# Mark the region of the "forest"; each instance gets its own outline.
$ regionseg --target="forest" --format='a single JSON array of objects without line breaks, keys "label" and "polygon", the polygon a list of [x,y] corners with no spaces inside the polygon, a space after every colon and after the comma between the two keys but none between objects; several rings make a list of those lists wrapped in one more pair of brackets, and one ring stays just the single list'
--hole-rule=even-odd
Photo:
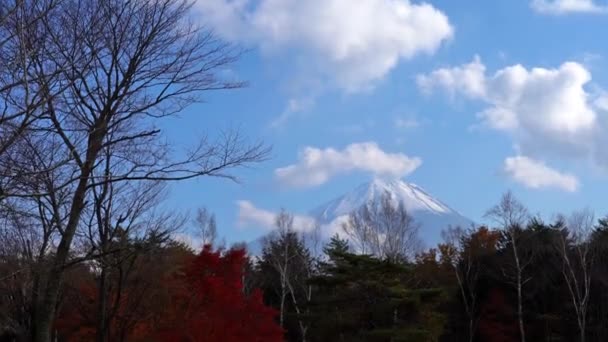
[{"label": "forest", "polygon": [[[422,250],[417,236],[423,230],[401,204],[394,204],[388,194],[355,210],[328,243],[322,243],[320,226],[305,234],[294,228],[294,216],[285,210],[275,217],[275,230],[265,237],[260,255],[249,253],[245,244],[225,245],[213,213],[201,207],[193,218],[164,206],[170,184],[205,177],[239,182],[235,170],[264,162],[272,155],[270,146],[246,136],[238,128],[217,132],[217,127],[204,127],[214,133],[183,149],[169,143],[160,127],[212,92],[228,92],[248,85],[226,72],[246,50],[223,40],[206,26],[193,24],[192,2],[178,0],[0,0],[0,342],[141,341],[608,341],[608,218],[597,219],[589,209],[545,219],[532,213],[509,191],[486,211],[487,226],[443,227],[443,242]],[[200,243],[193,245],[182,242],[184,227],[194,227]]]},{"label": "forest", "polygon": [[[294,231],[293,215],[283,210],[276,218],[276,229],[265,238],[261,255],[248,255],[244,244],[225,247],[219,240],[214,216],[204,209],[199,210],[194,220],[204,246],[194,248],[167,235],[172,229],[158,227],[142,237],[120,226],[110,227],[111,235],[103,247],[107,254],[83,261],[74,256],[66,267],[50,335],[54,341],[518,341],[604,341],[608,335],[607,298],[608,219],[595,220],[590,210],[583,210],[546,222],[534,216],[509,192],[486,215],[494,226],[445,227],[444,242],[428,250],[417,250],[416,232],[420,229],[402,206],[393,206],[387,194],[379,203],[369,203],[351,214],[349,221],[342,226],[343,234],[333,236],[327,244],[320,245],[318,235]],[[0,300],[3,341],[26,341],[34,324],[32,303],[35,297],[30,289],[37,275],[17,247],[2,243]]]}]

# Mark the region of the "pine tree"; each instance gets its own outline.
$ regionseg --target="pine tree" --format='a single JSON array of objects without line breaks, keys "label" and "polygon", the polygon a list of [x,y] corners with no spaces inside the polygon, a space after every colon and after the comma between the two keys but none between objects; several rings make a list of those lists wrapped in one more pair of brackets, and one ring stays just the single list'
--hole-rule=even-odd
[{"label": "pine tree", "polygon": [[324,253],[331,259],[334,255],[335,256],[349,252],[350,248],[348,240],[343,239],[339,237],[340,236],[336,234],[331,237],[329,242],[327,244],[323,249]]},{"label": "pine tree", "polygon": [[358,255],[349,252],[345,241],[334,236],[324,250],[329,259],[320,266],[321,274],[310,281],[319,289],[311,307],[311,334],[315,341],[438,341],[444,318],[434,309],[441,295],[441,290],[431,289],[421,289],[407,285],[411,277],[411,268],[407,265],[379,259],[370,255]]}]

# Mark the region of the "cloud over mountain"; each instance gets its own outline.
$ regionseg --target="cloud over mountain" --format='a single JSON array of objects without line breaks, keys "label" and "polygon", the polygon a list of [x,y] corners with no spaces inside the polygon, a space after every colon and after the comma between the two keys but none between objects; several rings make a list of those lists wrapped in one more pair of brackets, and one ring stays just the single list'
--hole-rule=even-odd
[{"label": "cloud over mountain", "polygon": [[331,147],[323,149],[312,147],[306,147],[299,155],[299,159],[297,163],[276,169],[275,176],[281,184],[292,187],[312,187],[321,185],[338,175],[357,171],[361,171],[375,175],[396,178],[402,177],[411,173],[421,165],[422,161],[419,157],[410,157],[401,153],[390,153],[383,151],[375,142],[352,143],[340,151]]}]

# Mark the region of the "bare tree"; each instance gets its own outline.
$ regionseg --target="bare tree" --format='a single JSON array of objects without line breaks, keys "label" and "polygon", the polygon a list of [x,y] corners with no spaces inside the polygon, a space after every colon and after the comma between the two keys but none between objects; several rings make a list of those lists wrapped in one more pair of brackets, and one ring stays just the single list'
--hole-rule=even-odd
[{"label": "bare tree", "polygon": [[215,215],[210,213],[206,208],[198,208],[194,219],[194,223],[196,227],[197,232],[200,236],[203,245],[211,244],[212,245],[214,244],[217,238],[217,231]]},{"label": "bare tree", "polygon": [[[34,281],[33,275],[30,271],[32,266],[30,256],[27,249],[30,245],[31,237],[35,239],[33,221],[21,216],[8,213],[3,213],[0,217],[0,333],[11,333],[16,336],[27,336],[31,325],[31,288]],[[20,229],[13,229],[16,225]]]},{"label": "bare tree", "polygon": [[460,227],[454,228],[450,227],[447,231],[441,233],[442,234],[447,250],[450,265],[454,271],[468,320],[468,333],[470,342],[474,341],[475,332],[477,324],[477,317],[476,313],[477,307],[477,295],[476,286],[479,275],[479,268],[474,265],[476,259],[468,253],[462,242],[468,238],[468,234]]},{"label": "bare tree", "polygon": [[[23,146],[29,144],[25,139],[35,130],[48,130],[48,123],[44,120],[46,112],[44,107],[46,99],[56,97],[58,92],[66,89],[66,83],[58,85],[61,70],[59,66],[42,69],[34,61],[47,52],[48,36],[44,29],[44,21],[56,14],[57,9],[62,0],[8,0],[0,2],[0,158],[20,154]],[[11,194],[25,195],[12,187],[19,187],[14,180],[26,175],[30,177],[38,172],[47,170],[20,169],[21,164],[8,157],[8,162],[0,162],[0,204]],[[43,91],[38,84],[42,78],[48,83],[57,85],[53,91]]]},{"label": "bare tree", "polygon": [[[313,278],[318,269],[318,265],[322,254],[322,239],[321,226],[318,221],[315,220],[312,224],[311,230],[303,234],[302,239],[306,248],[305,250],[300,251],[299,255],[301,264],[309,266],[305,267],[306,275],[305,280],[298,282],[298,285],[305,294],[306,308],[306,314],[310,313],[309,305],[312,301],[313,297],[313,285],[309,280]],[[304,324],[300,320],[300,325],[302,336],[302,341],[306,341],[308,326]]]},{"label": "bare tree", "polygon": [[302,341],[306,341],[307,336],[308,326],[302,318],[304,311],[302,300],[307,301],[312,294],[307,282],[308,276],[310,275],[311,259],[305,246],[303,241],[294,229],[294,217],[283,209],[277,216],[275,221],[276,231],[267,238],[264,249],[264,256],[279,276],[278,292],[279,302],[279,322],[282,328],[285,326],[285,319],[287,308],[287,301],[290,300],[292,306],[296,313]]},{"label": "bare tree", "polygon": [[[0,154],[0,198],[15,199],[11,210],[18,212],[39,223],[44,223],[41,241],[31,253],[44,256],[37,260],[38,279],[33,282],[33,340],[43,342],[51,341],[51,327],[65,270],[77,259],[72,248],[74,240],[83,224],[83,214],[92,211],[97,188],[125,182],[183,180],[207,175],[235,179],[229,170],[235,167],[264,160],[269,150],[260,144],[247,144],[237,131],[224,132],[215,140],[204,137],[197,146],[183,153],[176,153],[163,140],[154,122],[161,118],[173,116],[190,104],[200,100],[200,92],[241,87],[243,83],[222,80],[217,77],[218,71],[237,60],[240,50],[219,40],[209,31],[188,22],[191,15],[189,2],[180,0],[149,0],[139,1],[117,0],[63,0],[53,8],[52,15],[41,16],[31,27],[24,31],[24,22],[15,14],[8,15],[0,37],[11,31],[12,44],[2,44],[3,49],[13,46],[36,46],[35,53],[16,53],[15,60],[28,67],[25,86],[4,95],[4,108],[20,115],[3,116],[3,120],[17,139],[9,144],[10,150]],[[27,121],[27,135],[16,131],[23,120]],[[30,113],[33,120],[23,118]],[[45,215],[35,214],[42,209]]]},{"label": "bare tree", "polygon": [[35,196],[28,198],[6,198],[0,205],[5,224],[3,228],[4,234],[8,239],[1,242],[13,247],[6,257],[16,259],[21,266],[21,273],[23,285],[20,289],[24,309],[21,314],[27,314],[31,316],[27,319],[21,319],[21,332],[34,330],[38,323],[35,318],[35,308],[40,299],[40,288],[46,284],[48,271],[58,237],[62,232],[62,222],[65,216],[65,207],[68,201],[69,194],[65,189],[54,192],[53,181],[60,178],[55,169],[45,167],[51,164],[56,156],[51,151],[45,152],[26,148],[35,143],[28,136],[17,145],[22,152],[20,156],[20,166],[26,166],[31,170],[41,170],[31,173],[26,184],[33,192],[50,194],[46,196]]},{"label": "bare tree", "polygon": [[591,250],[590,239],[594,224],[594,213],[588,209],[575,212],[564,222],[567,224],[567,231],[563,231],[559,233],[560,238],[556,242],[556,247],[562,259],[562,273],[570,295],[575,312],[580,336],[580,341],[584,342],[586,338],[587,315],[591,293],[591,271],[594,261],[594,256]]},{"label": "bare tree", "polygon": [[469,341],[474,341],[479,320],[478,305],[478,281],[482,271],[482,259],[485,253],[494,253],[498,237],[498,233],[489,231],[486,227],[473,228],[465,230],[460,227],[448,227],[442,234],[445,243],[440,248],[442,261],[448,263],[454,272],[460,294],[468,320],[468,331]]},{"label": "bare tree", "polygon": [[407,211],[402,202],[395,203],[388,192],[383,194],[381,198],[365,204],[350,214],[347,222],[342,225],[343,230],[355,244],[359,252],[366,254],[371,254],[394,261],[398,261],[410,258],[417,252],[418,238],[418,227],[413,218]]},{"label": "bare tree", "polygon": [[[265,237],[263,243],[266,253],[273,268],[278,272],[280,280],[279,285],[279,325],[284,328],[285,314],[285,305],[288,294],[288,287],[287,285],[289,273],[289,264],[290,260],[296,257],[294,254],[287,241],[280,241],[285,239],[290,232],[293,232],[293,216],[289,214],[282,209],[275,220],[276,231]],[[275,239],[282,242],[281,250],[274,248],[273,243]]]},{"label": "bare tree", "polygon": [[485,217],[491,219],[503,229],[507,237],[513,259],[513,272],[502,270],[508,276],[517,293],[517,313],[520,338],[522,342],[526,340],[524,319],[523,314],[523,286],[531,279],[524,276],[524,272],[526,268],[531,262],[531,258],[524,258],[520,249],[520,245],[521,231],[529,218],[529,214],[527,208],[509,191],[503,195],[499,203],[486,212]]},{"label": "bare tree", "polygon": [[[164,183],[157,182],[121,183],[104,183],[92,188],[93,200],[92,206],[84,209],[82,228],[77,233],[74,249],[77,253],[70,263],[92,260],[88,263],[96,270],[97,290],[97,341],[104,342],[112,337],[111,324],[120,309],[125,283],[130,277],[136,262],[141,255],[147,253],[147,249],[155,247],[168,240],[172,232],[178,229],[183,222],[179,215],[171,214],[156,214],[157,206],[163,198]],[[154,244],[144,243],[134,244],[133,241],[138,241],[144,239],[154,239]],[[106,162],[109,167],[111,158],[107,157]]]}]

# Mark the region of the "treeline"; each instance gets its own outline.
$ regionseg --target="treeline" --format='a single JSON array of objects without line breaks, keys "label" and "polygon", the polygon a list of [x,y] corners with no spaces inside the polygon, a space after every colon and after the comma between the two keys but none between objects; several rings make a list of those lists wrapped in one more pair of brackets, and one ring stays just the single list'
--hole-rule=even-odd
[{"label": "treeline", "polygon": [[[293,231],[290,216],[282,212],[277,219],[277,230],[267,241],[261,257],[254,263],[249,277],[252,284],[262,289],[265,302],[279,312],[278,322],[286,331],[287,340],[298,341],[607,341],[608,335],[608,219],[595,220],[591,212],[584,210],[568,216],[558,216],[549,223],[530,215],[524,206],[508,192],[486,215],[493,225],[466,228],[448,227],[444,233],[444,242],[426,251],[417,251],[408,239],[400,239],[417,226],[405,219],[406,210],[382,205],[386,199],[368,205],[352,214],[342,231],[353,233],[352,225],[363,212],[372,212],[377,221],[368,221],[364,226],[369,234],[346,234],[350,241],[335,236],[317,255],[309,234],[301,235]],[[380,242],[380,254],[360,254],[360,246],[367,242]],[[395,222],[409,222],[401,226]]]},{"label": "treeline", "polygon": [[[244,246],[218,247],[215,218],[205,210],[200,210],[194,220],[204,247],[198,252],[178,240],[171,226],[185,223],[173,217],[139,220],[138,229],[114,225],[103,247],[106,253],[93,256],[74,254],[66,265],[49,338],[55,341],[470,341],[605,341],[608,336],[608,219],[595,220],[591,212],[582,211],[547,222],[530,215],[523,205],[508,192],[487,214],[491,227],[446,227],[443,244],[427,250],[419,250],[415,243],[420,230],[403,206],[393,206],[388,195],[355,211],[341,228],[341,233],[322,246],[319,225],[306,232],[295,232],[292,214],[281,212],[276,218],[276,229],[266,237],[260,256],[247,255]],[[0,259],[0,325],[3,341],[29,341],[34,325],[36,293],[30,290],[36,281],[35,266],[14,240],[2,240]],[[51,250],[42,257],[44,263],[55,258]]]}]

